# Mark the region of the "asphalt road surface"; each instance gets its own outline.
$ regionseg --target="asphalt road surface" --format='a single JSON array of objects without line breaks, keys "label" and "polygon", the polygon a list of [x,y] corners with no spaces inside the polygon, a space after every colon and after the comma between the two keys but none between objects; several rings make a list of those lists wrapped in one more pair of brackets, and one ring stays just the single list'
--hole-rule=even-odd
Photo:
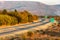
[{"label": "asphalt road surface", "polygon": [[[38,26],[39,26],[49,23],[49,21],[44,20],[46,19],[40,19],[42,20],[38,19],[41,20],[37,22],[33,22],[29,24],[25,24],[16,26],[9,27],[7,28],[3,28],[1,29],[0,27],[0,36],[3,35],[8,34],[19,31],[26,30],[37,27]],[[24,28],[19,28],[23,26],[27,26]]]}]

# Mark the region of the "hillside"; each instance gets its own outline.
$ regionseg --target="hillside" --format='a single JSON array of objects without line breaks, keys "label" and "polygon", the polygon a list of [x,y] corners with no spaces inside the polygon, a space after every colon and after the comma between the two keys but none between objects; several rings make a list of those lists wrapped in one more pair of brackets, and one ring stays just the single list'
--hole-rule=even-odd
[{"label": "hillside", "polygon": [[[14,1],[10,2],[7,2],[7,1],[3,3],[0,3],[1,4],[0,7],[1,11],[3,9],[12,10],[17,9],[19,11],[25,10],[29,10],[32,14],[35,14],[40,16],[40,15],[44,16],[42,15],[50,15],[54,16],[57,15],[56,12],[58,9],[56,10],[55,6],[54,8],[53,5],[48,5],[38,2],[26,1],[21,1],[17,2],[19,1],[15,2]],[[7,8],[7,6],[8,6],[8,7]]]}]

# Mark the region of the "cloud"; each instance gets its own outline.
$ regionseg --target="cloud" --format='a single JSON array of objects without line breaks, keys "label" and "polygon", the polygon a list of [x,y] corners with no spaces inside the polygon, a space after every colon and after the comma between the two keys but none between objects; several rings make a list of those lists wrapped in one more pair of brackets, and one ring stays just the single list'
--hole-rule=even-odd
[{"label": "cloud", "polygon": [[50,5],[60,4],[60,0],[40,0],[40,2]]}]

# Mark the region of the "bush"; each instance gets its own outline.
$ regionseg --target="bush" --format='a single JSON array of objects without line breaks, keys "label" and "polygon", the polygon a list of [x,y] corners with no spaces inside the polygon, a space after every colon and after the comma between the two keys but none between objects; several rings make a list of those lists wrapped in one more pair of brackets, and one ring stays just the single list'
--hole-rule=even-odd
[{"label": "bush", "polygon": [[13,17],[6,15],[0,15],[0,25],[7,25],[14,24],[18,23],[17,19],[14,17]]},{"label": "bush", "polygon": [[27,36],[31,37],[33,34],[33,32],[32,31],[28,31],[27,34]]}]

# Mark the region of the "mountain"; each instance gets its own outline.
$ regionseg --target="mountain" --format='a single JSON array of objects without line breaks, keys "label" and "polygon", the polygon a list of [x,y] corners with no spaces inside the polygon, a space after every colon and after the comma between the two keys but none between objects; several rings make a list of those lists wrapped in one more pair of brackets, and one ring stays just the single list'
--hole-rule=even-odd
[{"label": "mountain", "polygon": [[56,15],[60,16],[60,4],[56,5],[52,5],[50,6],[54,7],[56,11],[55,12]]},{"label": "mountain", "polygon": [[33,14],[35,14],[40,16],[43,15],[41,16],[46,15],[50,15],[54,16],[58,14],[56,13],[59,8],[58,9],[54,6],[56,5],[48,5],[38,2],[26,1],[5,1],[4,3],[0,3],[0,9],[5,9],[12,10],[17,9],[19,11],[27,10]]}]

